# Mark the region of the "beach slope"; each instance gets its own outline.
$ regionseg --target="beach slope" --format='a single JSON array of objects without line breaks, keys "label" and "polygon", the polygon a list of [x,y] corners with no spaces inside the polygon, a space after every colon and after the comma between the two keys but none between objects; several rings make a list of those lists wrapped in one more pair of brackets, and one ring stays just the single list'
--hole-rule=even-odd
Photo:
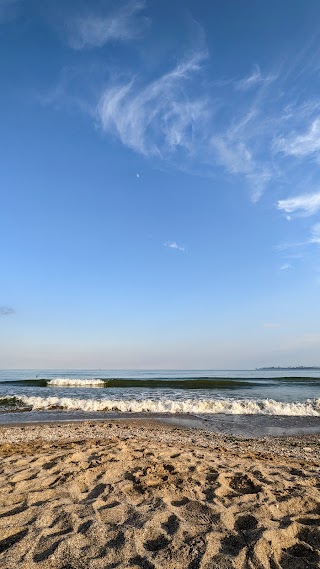
[{"label": "beach slope", "polygon": [[304,569],[320,566],[320,492],[319,469],[320,443],[316,436],[266,439],[244,439],[141,421],[111,422],[1,427],[0,514],[0,566],[6,568],[110,569],[119,568],[142,569],[226,569],[233,568]]}]

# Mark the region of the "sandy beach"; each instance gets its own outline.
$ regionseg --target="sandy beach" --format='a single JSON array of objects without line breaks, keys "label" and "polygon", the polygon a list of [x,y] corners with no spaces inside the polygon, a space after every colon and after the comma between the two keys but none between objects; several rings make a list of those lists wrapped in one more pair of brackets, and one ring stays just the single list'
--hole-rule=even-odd
[{"label": "sandy beach", "polygon": [[0,514],[0,566],[4,568],[37,568],[82,569],[86,568],[175,569],[220,569],[239,568],[301,569],[320,566],[320,441],[318,436],[248,439],[145,421],[106,421],[5,427],[1,427]]}]

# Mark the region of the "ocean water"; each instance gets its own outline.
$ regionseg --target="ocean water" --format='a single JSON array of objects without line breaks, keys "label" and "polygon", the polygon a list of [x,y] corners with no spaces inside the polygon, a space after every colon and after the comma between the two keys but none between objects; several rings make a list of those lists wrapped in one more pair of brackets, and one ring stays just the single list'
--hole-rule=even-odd
[{"label": "ocean water", "polygon": [[250,370],[155,370],[146,371],[124,370],[59,370],[0,370],[0,422],[11,422],[25,421],[27,416],[43,420],[51,417],[58,412],[68,412],[70,416],[77,418],[86,414],[94,414],[100,417],[106,417],[111,414],[156,414],[178,416],[190,415],[202,418],[208,421],[216,415],[298,417],[320,418],[320,370],[270,370],[266,371]]}]

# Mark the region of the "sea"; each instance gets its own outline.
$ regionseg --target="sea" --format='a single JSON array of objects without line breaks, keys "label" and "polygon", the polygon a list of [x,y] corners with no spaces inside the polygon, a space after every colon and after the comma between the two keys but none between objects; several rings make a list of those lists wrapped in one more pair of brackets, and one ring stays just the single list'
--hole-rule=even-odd
[{"label": "sea", "polygon": [[61,369],[49,370],[0,370],[0,424],[7,425],[34,422],[92,420],[133,417],[139,419],[150,418],[179,425],[236,434],[244,436],[320,433],[320,369],[281,369],[260,370],[65,370]]}]

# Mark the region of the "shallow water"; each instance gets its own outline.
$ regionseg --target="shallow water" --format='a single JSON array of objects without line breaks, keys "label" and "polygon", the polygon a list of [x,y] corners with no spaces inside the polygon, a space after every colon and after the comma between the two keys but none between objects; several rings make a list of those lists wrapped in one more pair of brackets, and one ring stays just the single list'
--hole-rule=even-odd
[{"label": "shallow water", "polygon": [[0,426],[21,425],[44,423],[67,423],[83,421],[107,421],[111,420],[122,421],[130,420],[139,421],[154,421],[168,424],[177,427],[197,429],[249,438],[276,436],[290,436],[320,434],[320,417],[249,415],[233,415],[219,414],[207,416],[201,416],[178,414],[149,414],[108,412],[103,414],[96,412],[87,413],[80,411],[75,412],[56,410],[46,411],[14,412],[0,413]]},{"label": "shallow water", "polygon": [[6,423],[33,420],[52,420],[53,416],[67,415],[71,418],[122,416],[129,413],[165,416],[171,421],[177,419],[181,422],[183,417],[198,417],[192,421],[202,421],[206,428],[213,426],[217,430],[235,429],[240,425],[240,431],[251,432],[253,425],[274,434],[277,429],[283,430],[279,417],[288,419],[284,428],[287,432],[302,429],[320,430],[317,419],[320,423],[320,370],[288,370],[160,370],[154,371],[116,370],[0,370],[0,423]]}]

